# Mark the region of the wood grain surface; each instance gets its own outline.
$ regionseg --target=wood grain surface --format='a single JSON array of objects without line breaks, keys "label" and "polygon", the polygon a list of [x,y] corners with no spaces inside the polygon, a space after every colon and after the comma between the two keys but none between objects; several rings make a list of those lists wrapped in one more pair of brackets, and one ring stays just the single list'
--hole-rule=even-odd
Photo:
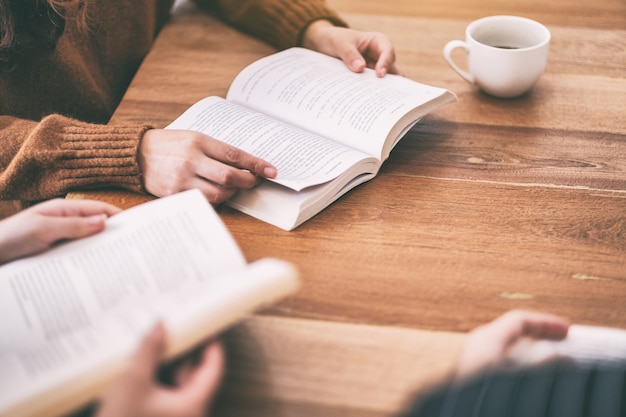
[{"label": "wood grain surface", "polygon": [[[329,0],[354,28],[386,32],[396,47],[398,63],[407,77],[454,90],[460,100],[425,117],[400,143],[375,179],[357,188],[293,232],[285,232],[223,206],[218,210],[250,262],[268,255],[287,259],[300,267],[304,286],[298,294],[250,318],[225,336],[231,356],[227,381],[217,408],[217,415],[249,416],[383,416],[396,414],[410,393],[440,379],[451,371],[465,332],[515,307],[561,314],[578,323],[626,327],[626,4],[623,0],[565,1],[488,0],[474,3],[454,0]],[[275,50],[184,4],[160,35],[110,123],[147,123],[163,128],[198,99],[210,95],[224,96],[234,75],[249,63]],[[544,22],[553,34],[547,71],[529,94],[513,100],[496,99],[479,92],[448,67],[440,52],[448,40],[464,38],[464,29],[473,19],[494,14],[518,14]],[[151,198],[121,191],[73,192],[67,198],[98,198],[127,208]]]}]

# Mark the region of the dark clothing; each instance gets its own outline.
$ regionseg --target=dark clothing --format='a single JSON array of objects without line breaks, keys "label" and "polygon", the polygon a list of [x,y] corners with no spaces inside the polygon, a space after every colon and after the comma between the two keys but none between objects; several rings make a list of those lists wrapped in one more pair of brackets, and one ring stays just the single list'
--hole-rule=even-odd
[{"label": "dark clothing", "polygon": [[523,370],[502,370],[483,374],[464,382],[441,386],[419,397],[413,407],[403,417],[613,417],[626,416],[626,365],[621,364],[605,365],[578,365],[562,362],[556,362]]}]

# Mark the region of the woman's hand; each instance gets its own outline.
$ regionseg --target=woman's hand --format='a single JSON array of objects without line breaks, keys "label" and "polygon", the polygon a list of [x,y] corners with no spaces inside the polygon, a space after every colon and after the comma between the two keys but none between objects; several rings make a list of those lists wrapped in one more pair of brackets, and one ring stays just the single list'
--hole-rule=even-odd
[{"label": "woman's hand", "polygon": [[117,207],[99,201],[54,199],[30,207],[0,222],[0,264],[44,251],[60,240],[83,238],[102,231],[105,226],[104,220],[121,210]]},{"label": "woman's hand", "polygon": [[269,163],[248,153],[203,134],[191,131],[154,129],[146,131],[141,141],[139,152],[139,161],[143,176],[145,190],[152,194],[160,197],[197,187],[211,203],[215,204],[225,201],[234,195],[238,189],[249,189],[259,184],[259,177],[272,178],[276,177],[276,168]]},{"label": "woman's hand", "polygon": [[469,333],[457,369],[457,377],[465,377],[503,362],[512,347],[523,338],[560,340],[566,337],[570,323],[563,318],[549,314],[518,310],[514,310],[504,314],[493,321],[477,328]]},{"label": "woman's hand", "polygon": [[224,367],[224,355],[221,345],[215,342],[207,346],[198,365],[180,368],[177,377],[177,386],[171,387],[159,384],[155,379],[155,375],[159,361],[165,349],[165,332],[162,324],[158,324],[145,339],[129,363],[129,367],[109,389],[102,399],[95,417],[208,417],[208,409],[219,387]]},{"label": "woman's hand", "polygon": [[355,72],[361,72],[366,67],[374,68],[378,76],[383,77],[386,73],[397,74],[402,73],[395,63],[395,52],[391,41],[383,34],[376,32],[364,32],[342,27],[338,27],[326,20],[318,20],[309,25],[304,34],[302,46],[341,59],[349,69]]}]

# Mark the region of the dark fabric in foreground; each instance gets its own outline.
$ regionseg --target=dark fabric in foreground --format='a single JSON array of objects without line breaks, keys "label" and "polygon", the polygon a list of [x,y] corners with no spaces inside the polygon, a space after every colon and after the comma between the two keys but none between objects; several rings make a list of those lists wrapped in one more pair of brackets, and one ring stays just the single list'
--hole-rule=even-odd
[{"label": "dark fabric in foreground", "polygon": [[622,364],[604,365],[574,365],[570,363],[556,362],[545,365],[521,370],[502,370],[489,372],[460,383],[440,386],[418,397],[414,404],[403,417],[574,417],[626,417],[626,393],[625,389],[626,365]]}]

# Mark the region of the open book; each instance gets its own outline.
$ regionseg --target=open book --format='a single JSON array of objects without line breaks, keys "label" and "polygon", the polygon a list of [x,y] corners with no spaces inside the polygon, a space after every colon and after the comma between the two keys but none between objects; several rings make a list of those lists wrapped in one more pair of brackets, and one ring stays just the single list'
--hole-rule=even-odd
[{"label": "open book", "polygon": [[144,336],[160,318],[164,323],[168,336],[166,359],[175,357],[224,329],[254,310],[294,292],[299,284],[296,271],[290,263],[268,258],[248,265],[227,229],[199,191],[192,190],[131,208],[108,219],[105,231],[92,237],[62,244],[40,255],[12,262],[0,268],[0,416],[57,416],[95,399],[112,379],[122,370]]},{"label": "open book", "polygon": [[420,118],[439,107],[456,100],[456,96],[447,90],[421,84],[401,76],[389,75],[379,79],[370,68],[359,74],[350,71],[340,60],[304,48],[291,48],[258,60],[242,70],[231,84],[226,98],[208,97],[195,104],[166,128],[198,131],[242,149],[275,165],[279,176],[253,189],[240,192],[226,203],[234,208],[285,230],[291,230],[318,213],[349,190],[373,178],[396,144]]}]

